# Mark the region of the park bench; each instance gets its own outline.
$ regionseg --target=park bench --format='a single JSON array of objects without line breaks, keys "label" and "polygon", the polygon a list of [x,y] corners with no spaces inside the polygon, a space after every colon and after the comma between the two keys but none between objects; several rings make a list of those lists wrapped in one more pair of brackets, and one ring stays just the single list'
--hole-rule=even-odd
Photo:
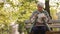
[{"label": "park bench", "polygon": [[60,34],[60,31],[47,31],[46,34]]},{"label": "park bench", "polygon": [[[51,31],[47,31],[46,34],[60,34],[60,20],[50,20],[49,24],[48,22],[49,26],[50,27],[53,29]],[[58,28],[57,32],[56,30],[55,32],[54,28]],[[32,34],[32,33],[31,32],[31,34]]]},{"label": "park bench", "polygon": [[[60,20],[51,20],[50,23],[53,23],[49,26],[53,29],[54,29],[54,30],[50,31],[47,31],[46,34],[60,34]],[[56,28],[57,30],[58,31],[54,31],[55,29],[53,28]]]}]

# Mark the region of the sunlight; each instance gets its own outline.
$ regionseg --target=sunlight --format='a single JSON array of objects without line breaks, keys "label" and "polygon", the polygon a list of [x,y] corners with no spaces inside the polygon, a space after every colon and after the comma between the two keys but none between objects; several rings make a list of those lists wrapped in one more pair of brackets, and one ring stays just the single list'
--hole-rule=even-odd
[{"label": "sunlight", "polygon": [[9,4],[4,4],[4,7],[7,8],[7,7],[11,7],[11,5]]}]

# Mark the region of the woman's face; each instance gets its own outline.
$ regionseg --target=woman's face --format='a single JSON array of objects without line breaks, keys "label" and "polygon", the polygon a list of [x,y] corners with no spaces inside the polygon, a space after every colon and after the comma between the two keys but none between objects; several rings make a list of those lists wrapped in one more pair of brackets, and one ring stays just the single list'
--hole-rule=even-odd
[{"label": "woman's face", "polygon": [[43,8],[41,6],[37,6],[38,10],[38,11],[42,11]]}]

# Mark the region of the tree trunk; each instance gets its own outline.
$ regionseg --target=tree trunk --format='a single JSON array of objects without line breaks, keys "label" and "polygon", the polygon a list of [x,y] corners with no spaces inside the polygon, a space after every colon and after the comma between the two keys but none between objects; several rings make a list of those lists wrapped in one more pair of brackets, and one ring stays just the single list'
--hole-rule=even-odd
[{"label": "tree trunk", "polygon": [[49,0],[45,0],[45,9],[49,14],[49,15],[52,20],[51,14],[50,16],[50,11]]}]

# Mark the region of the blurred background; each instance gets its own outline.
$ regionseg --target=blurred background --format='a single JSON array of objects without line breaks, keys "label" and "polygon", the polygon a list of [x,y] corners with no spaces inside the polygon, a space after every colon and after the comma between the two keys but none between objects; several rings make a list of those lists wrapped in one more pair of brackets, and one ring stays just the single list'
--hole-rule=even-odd
[{"label": "blurred background", "polygon": [[[30,17],[33,11],[37,9],[36,4],[38,1],[42,2],[46,5],[44,6],[45,10],[47,10],[53,21],[54,20],[60,19],[60,0],[0,0],[0,34],[27,34],[29,30],[30,29],[27,29],[25,28],[26,24],[25,25],[25,20],[28,20]],[[53,28],[54,31],[56,31],[60,30],[60,28]]]}]

